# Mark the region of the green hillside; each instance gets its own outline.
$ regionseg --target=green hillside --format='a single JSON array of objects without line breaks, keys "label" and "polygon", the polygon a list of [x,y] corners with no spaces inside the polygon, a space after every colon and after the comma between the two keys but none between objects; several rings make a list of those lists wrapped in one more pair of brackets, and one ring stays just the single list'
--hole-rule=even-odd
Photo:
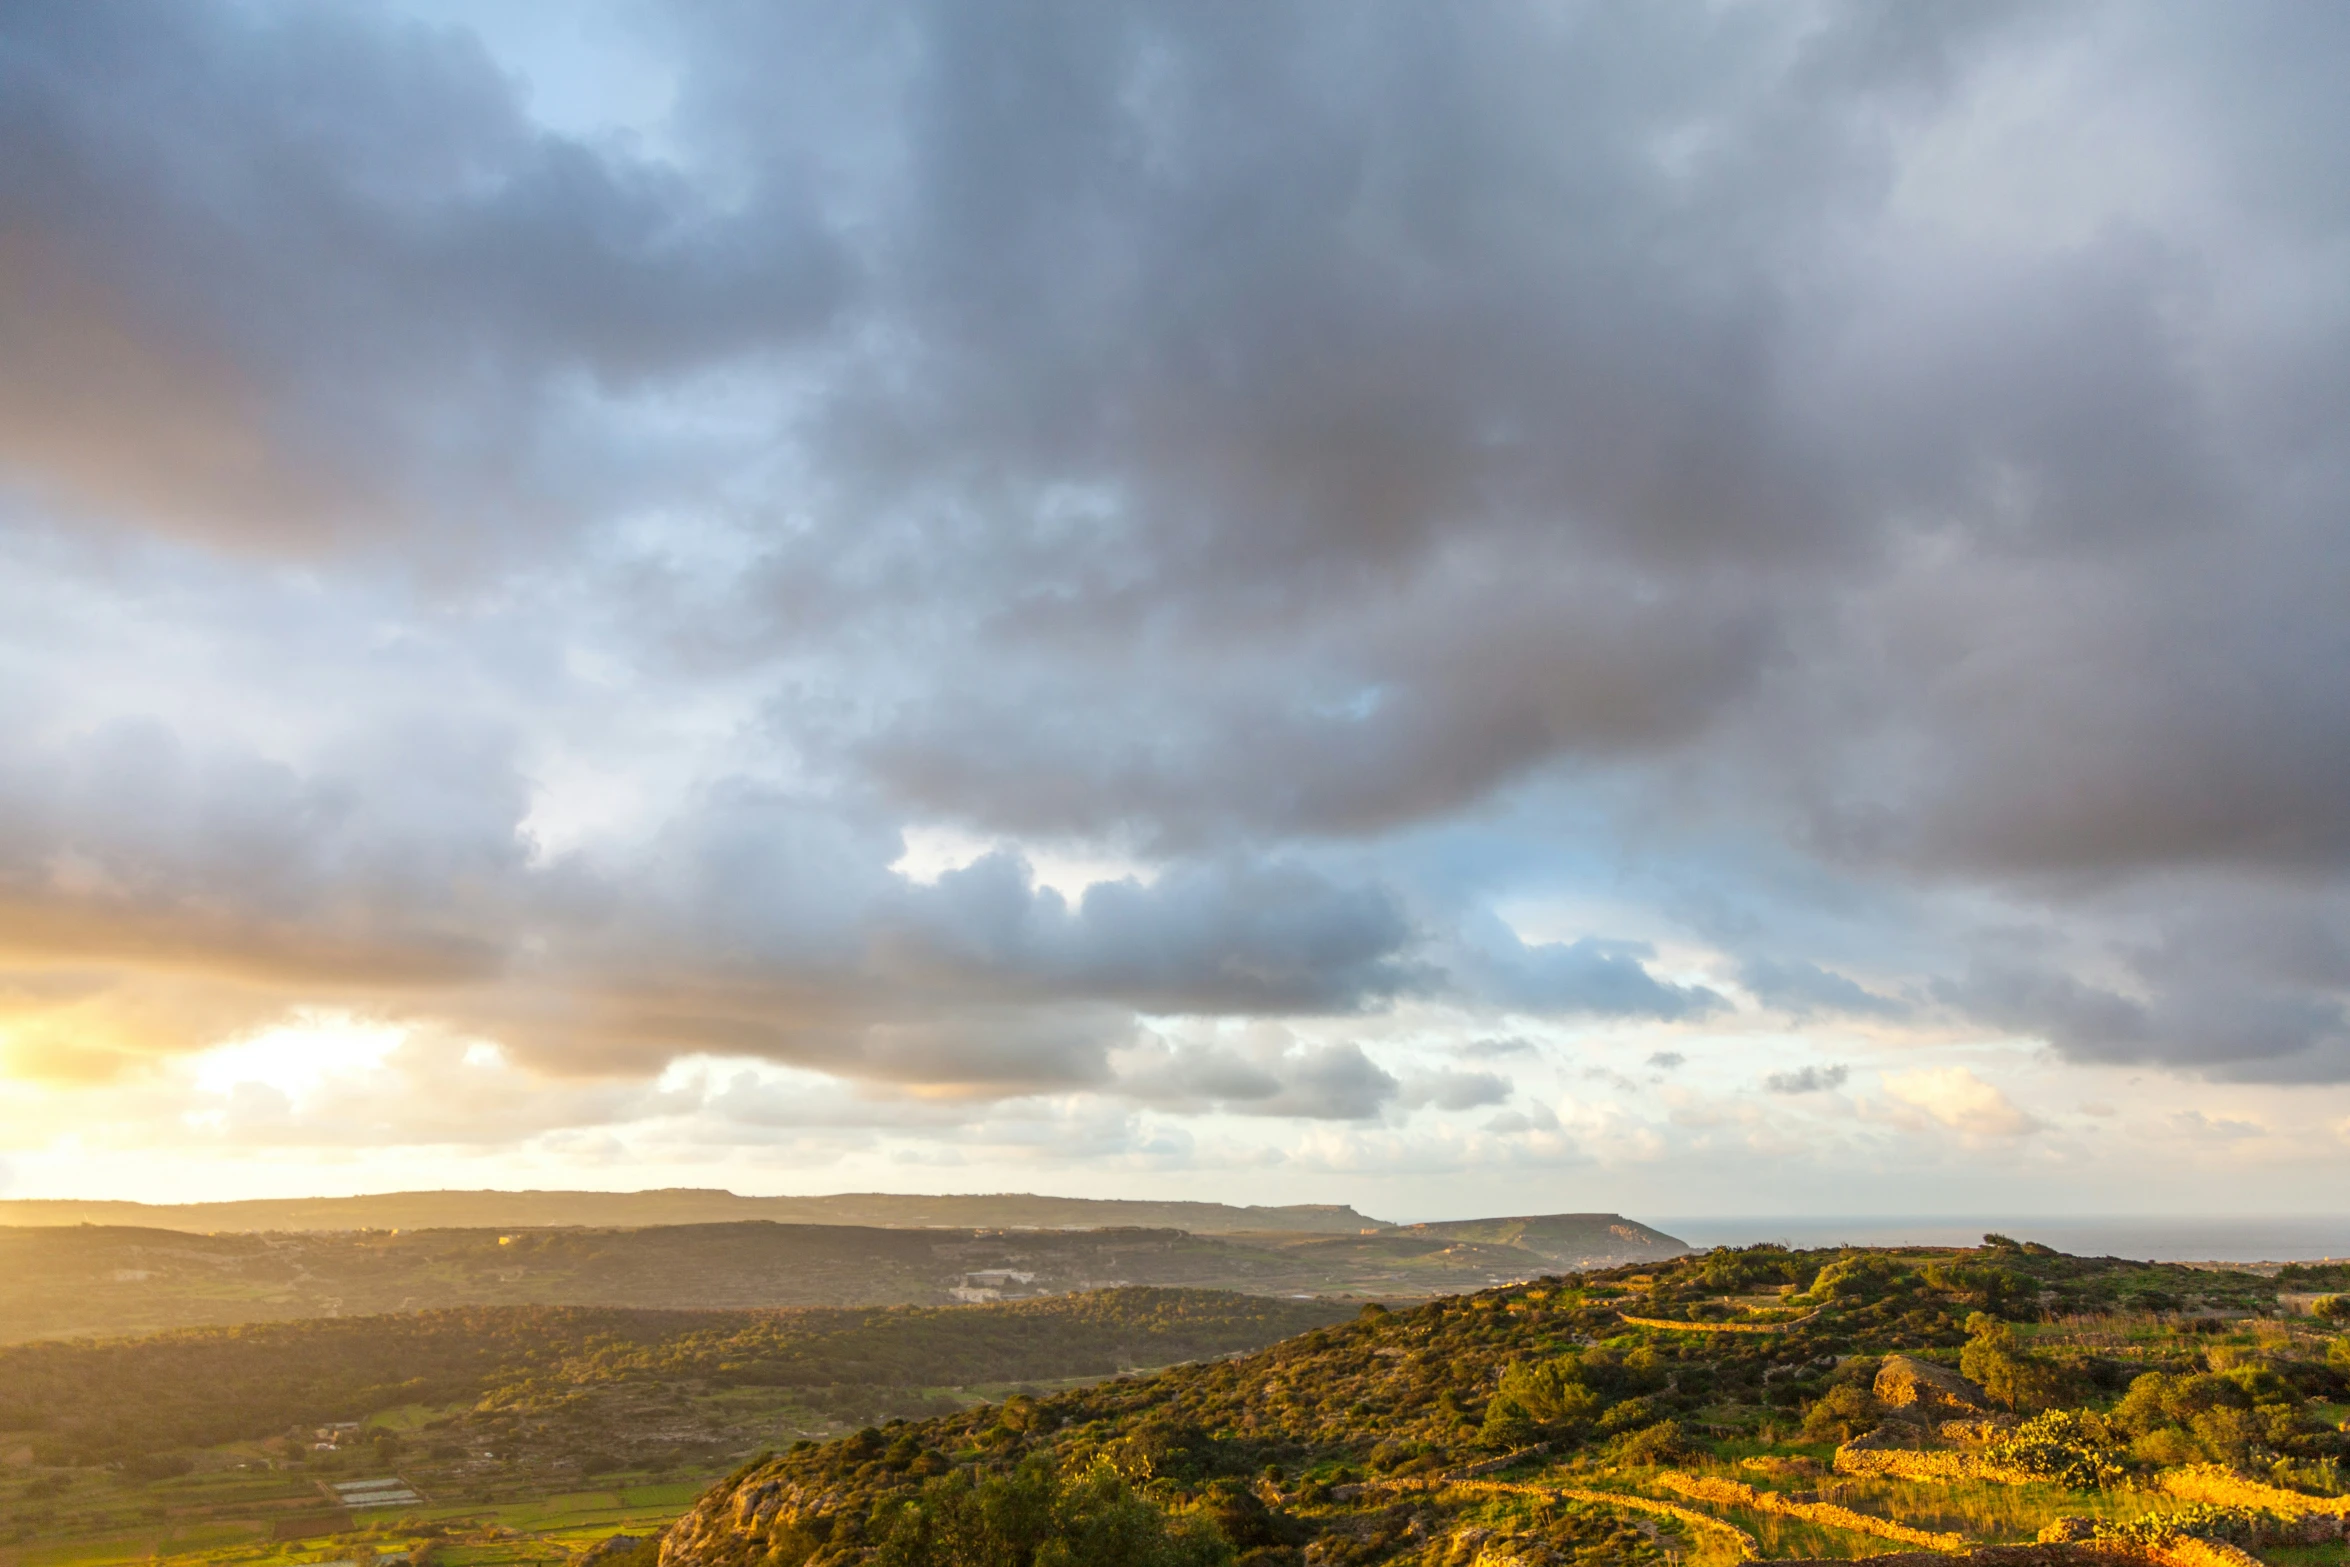
[{"label": "green hillside", "polygon": [[[1941,1552],[2024,1542],[2000,1561],[2086,1561],[2078,1546],[2030,1546],[2041,1533],[2110,1531],[2129,1550],[2188,1532],[2275,1546],[2293,1563],[2340,1562],[2341,1544],[2289,1544],[2324,1533],[2343,1480],[2350,1344],[2318,1322],[2272,1318],[2274,1284],[2251,1275],[2090,1259],[2004,1244],[1975,1251],[1728,1251],[1361,1314],[1253,1355],[905,1424],[794,1450],[745,1469],[705,1497],[667,1536],[663,1567],[907,1567],[987,1558],[1041,1561],[1115,1522],[1140,1554],[1095,1559],[1276,1564],[1646,1562],[1859,1556],[1925,1541]],[[1956,1391],[1932,1419],[1917,1417],[1940,1378]],[[2248,1505],[2195,1504],[2224,1479]],[[1865,1436],[1906,1457],[1877,1460]]]}]

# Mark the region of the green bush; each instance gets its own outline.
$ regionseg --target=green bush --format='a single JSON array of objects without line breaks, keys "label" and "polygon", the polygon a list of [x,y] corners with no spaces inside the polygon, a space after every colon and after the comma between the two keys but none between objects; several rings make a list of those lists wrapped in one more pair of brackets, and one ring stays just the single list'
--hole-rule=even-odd
[{"label": "green bush", "polygon": [[1619,1464],[1664,1466],[1687,1461],[1695,1452],[1678,1421],[1664,1420],[1628,1432],[1616,1438],[1605,1450],[1608,1460]]},{"label": "green bush", "polygon": [[2124,1477],[2116,1456],[2119,1446],[2106,1421],[2091,1412],[2059,1409],[2043,1412],[1987,1443],[1984,1455],[1994,1463],[2081,1490],[2112,1486]]},{"label": "green bush", "polygon": [[1764,1284],[1801,1283],[1805,1266],[1802,1260],[1782,1246],[1767,1243],[1743,1248],[1722,1247],[1711,1251],[1695,1269],[1694,1282],[1704,1288],[1724,1292],[1743,1292]]},{"label": "green bush", "polygon": [[1014,1472],[974,1481],[966,1470],[926,1485],[917,1498],[897,1508],[873,1560],[877,1567],[1221,1567],[1232,1560],[1232,1549],[1207,1516],[1175,1519],[1134,1492],[1106,1465],[1066,1483],[1057,1480],[1047,1462],[1033,1458]]},{"label": "green bush", "polygon": [[1850,1383],[1838,1383],[1809,1407],[1803,1423],[1802,1434],[1806,1440],[1844,1442],[1874,1429],[1884,1419],[1885,1409],[1866,1388]]},{"label": "green bush", "polygon": [[1885,1294],[1904,1271],[1901,1263],[1889,1257],[1864,1253],[1843,1257],[1821,1269],[1806,1292],[1815,1301],[1874,1299]]},{"label": "green bush", "polygon": [[2157,1546],[2184,1537],[2249,1545],[2277,1527],[2278,1521],[2264,1512],[2247,1508],[2199,1502],[2175,1512],[2148,1516],[2126,1522],[2097,1521],[2092,1538],[2118,1540]]},{"label": "green bush", "polygon": [[1599,1394],[1576,1378],[1579,1362],[1564,1357],[1555,1360],[1514,1363],[1507,1367],[1486,1407],[1481,1439],[1488,1446],[1505,1451],[1561,1436],[1596,1413],[1603,1403]]},{"label": "green bush", "polygon": [[2016,1411],[2043,1409],[2061,1400],[2064,1379],[2060,1372],[2031,1353],[2008,1322],[1979,1310],[1968,1317],[1965,1325],[1970,1337],[1961,1352],[1960,1372],[1981,1385],[1995,1400]]}]

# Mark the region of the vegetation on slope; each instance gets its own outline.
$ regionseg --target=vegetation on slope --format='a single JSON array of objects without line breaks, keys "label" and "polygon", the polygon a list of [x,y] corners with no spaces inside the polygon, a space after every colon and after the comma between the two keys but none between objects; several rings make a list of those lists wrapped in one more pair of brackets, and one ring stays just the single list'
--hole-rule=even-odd
[{"label": "vegetation on slope", "polygon": [[[1468,1561],[1460,1552],[1509,1484],[1461,1477],[1515,1456],[1507,1475],[1543,1480],[1554,1513],[1566,1497],[1746,1458],[1785,1463],[1782,1475],[1819,1474],[1829,1449],[1893,1422],[1876,1388],[1896,1351],[1978,1399],[1961,1366],[2004,1408],[1977,1411],[1999,1461],[1975,1460],[2067,1506],[2112,1513],[2100,1489],[2188,1454],[2306,1490],[2336,1485],[2348,1438],[2328,1415],[2350,1386],[2350,1350],[2278,1329],[2267,1347],[2240,1329],[2273,1303],[2274,1284],[2254,1276],[2091,1258],[2001,1241],[1976,1250],[1793,1252],[1763,1246],[1364,1313],[1245,1357],[880,1428],[771,1457],[717,1487],[670,1534],[665,1567],[787,1567],[914,1558],[898,1543],[907,1517],[958,1488],[1044,1473],[1068,1483],[1106,1475],[1167,1513],[1169,1530],[1210,1528],[1245,1561],[1337,1563]],[[1803,1502],[1736,1515],[1769,1538],[1827,1549],[1835,1540],[1842,1507]],[[1907,1481],[1854,1481],[1883,1502]],[[1702,1495],[1736,1496],[1738,1486],[1682,1483]],[[2096,1343],[2074,1337],[2067,1323],[2099,1323]],[[1555,1560],[1582,1548],[1564,1540],[1541,1546]],[[1740,1482],[1779,1485],[1766,1468]]]}]

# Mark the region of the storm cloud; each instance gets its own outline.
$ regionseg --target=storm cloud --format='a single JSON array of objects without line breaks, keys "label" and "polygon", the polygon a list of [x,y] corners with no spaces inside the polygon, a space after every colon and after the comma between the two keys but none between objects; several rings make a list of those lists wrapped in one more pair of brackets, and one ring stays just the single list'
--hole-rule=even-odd
[{"label": "storm cloud", "polygon": [[[0,21],[0,881],[0,1017],[12,1072],[99,1080],[322,1006],[494,1041],[533,1073],[647,1079],[683,1056],[742,1056],[950,1102],[1080,1090],[1171,1113],[1358,1123],[1501,1104],[1518,1084],[1428,1062],[1507,1058],[1525,1031],[1818,1025],[2031,1041],[2070,1061],[2247,1081],[2350,1082],[2350,283],[2341,138],[2350,20],[2312,7],[967,5],[621,8],[604,17],[603,68],[655,81],[659,108],[595,127],[544,110],[549,61],[398,7],[196,3],[140,13],[36,2]],[[1901,1100],[1972,1136],[2039,1124],[1955,1067]],[[1453,1036],[1289,1037],[1281,1020],[1387,1021],[1445,1016]],[[1762,1079],[1791,1097],[1844,1081],[1811,1067]],[[916,867],[924,832],[969,852]]]}]

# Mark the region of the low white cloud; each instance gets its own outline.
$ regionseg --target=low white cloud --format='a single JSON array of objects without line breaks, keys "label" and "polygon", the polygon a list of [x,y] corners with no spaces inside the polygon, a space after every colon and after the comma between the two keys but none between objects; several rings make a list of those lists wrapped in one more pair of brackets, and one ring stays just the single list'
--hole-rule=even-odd
[{"label": "low white cloud", "polygon": [[1884,1088],[1890,1096],[1946,1127],[1972,1138],[2013,1139],[2040,1130],[2040,1123],[2016,1105],[2001,1089],[1977,1076],[1970,1068],[1955,1066],[1921,1069],[1884,1078]]}]

